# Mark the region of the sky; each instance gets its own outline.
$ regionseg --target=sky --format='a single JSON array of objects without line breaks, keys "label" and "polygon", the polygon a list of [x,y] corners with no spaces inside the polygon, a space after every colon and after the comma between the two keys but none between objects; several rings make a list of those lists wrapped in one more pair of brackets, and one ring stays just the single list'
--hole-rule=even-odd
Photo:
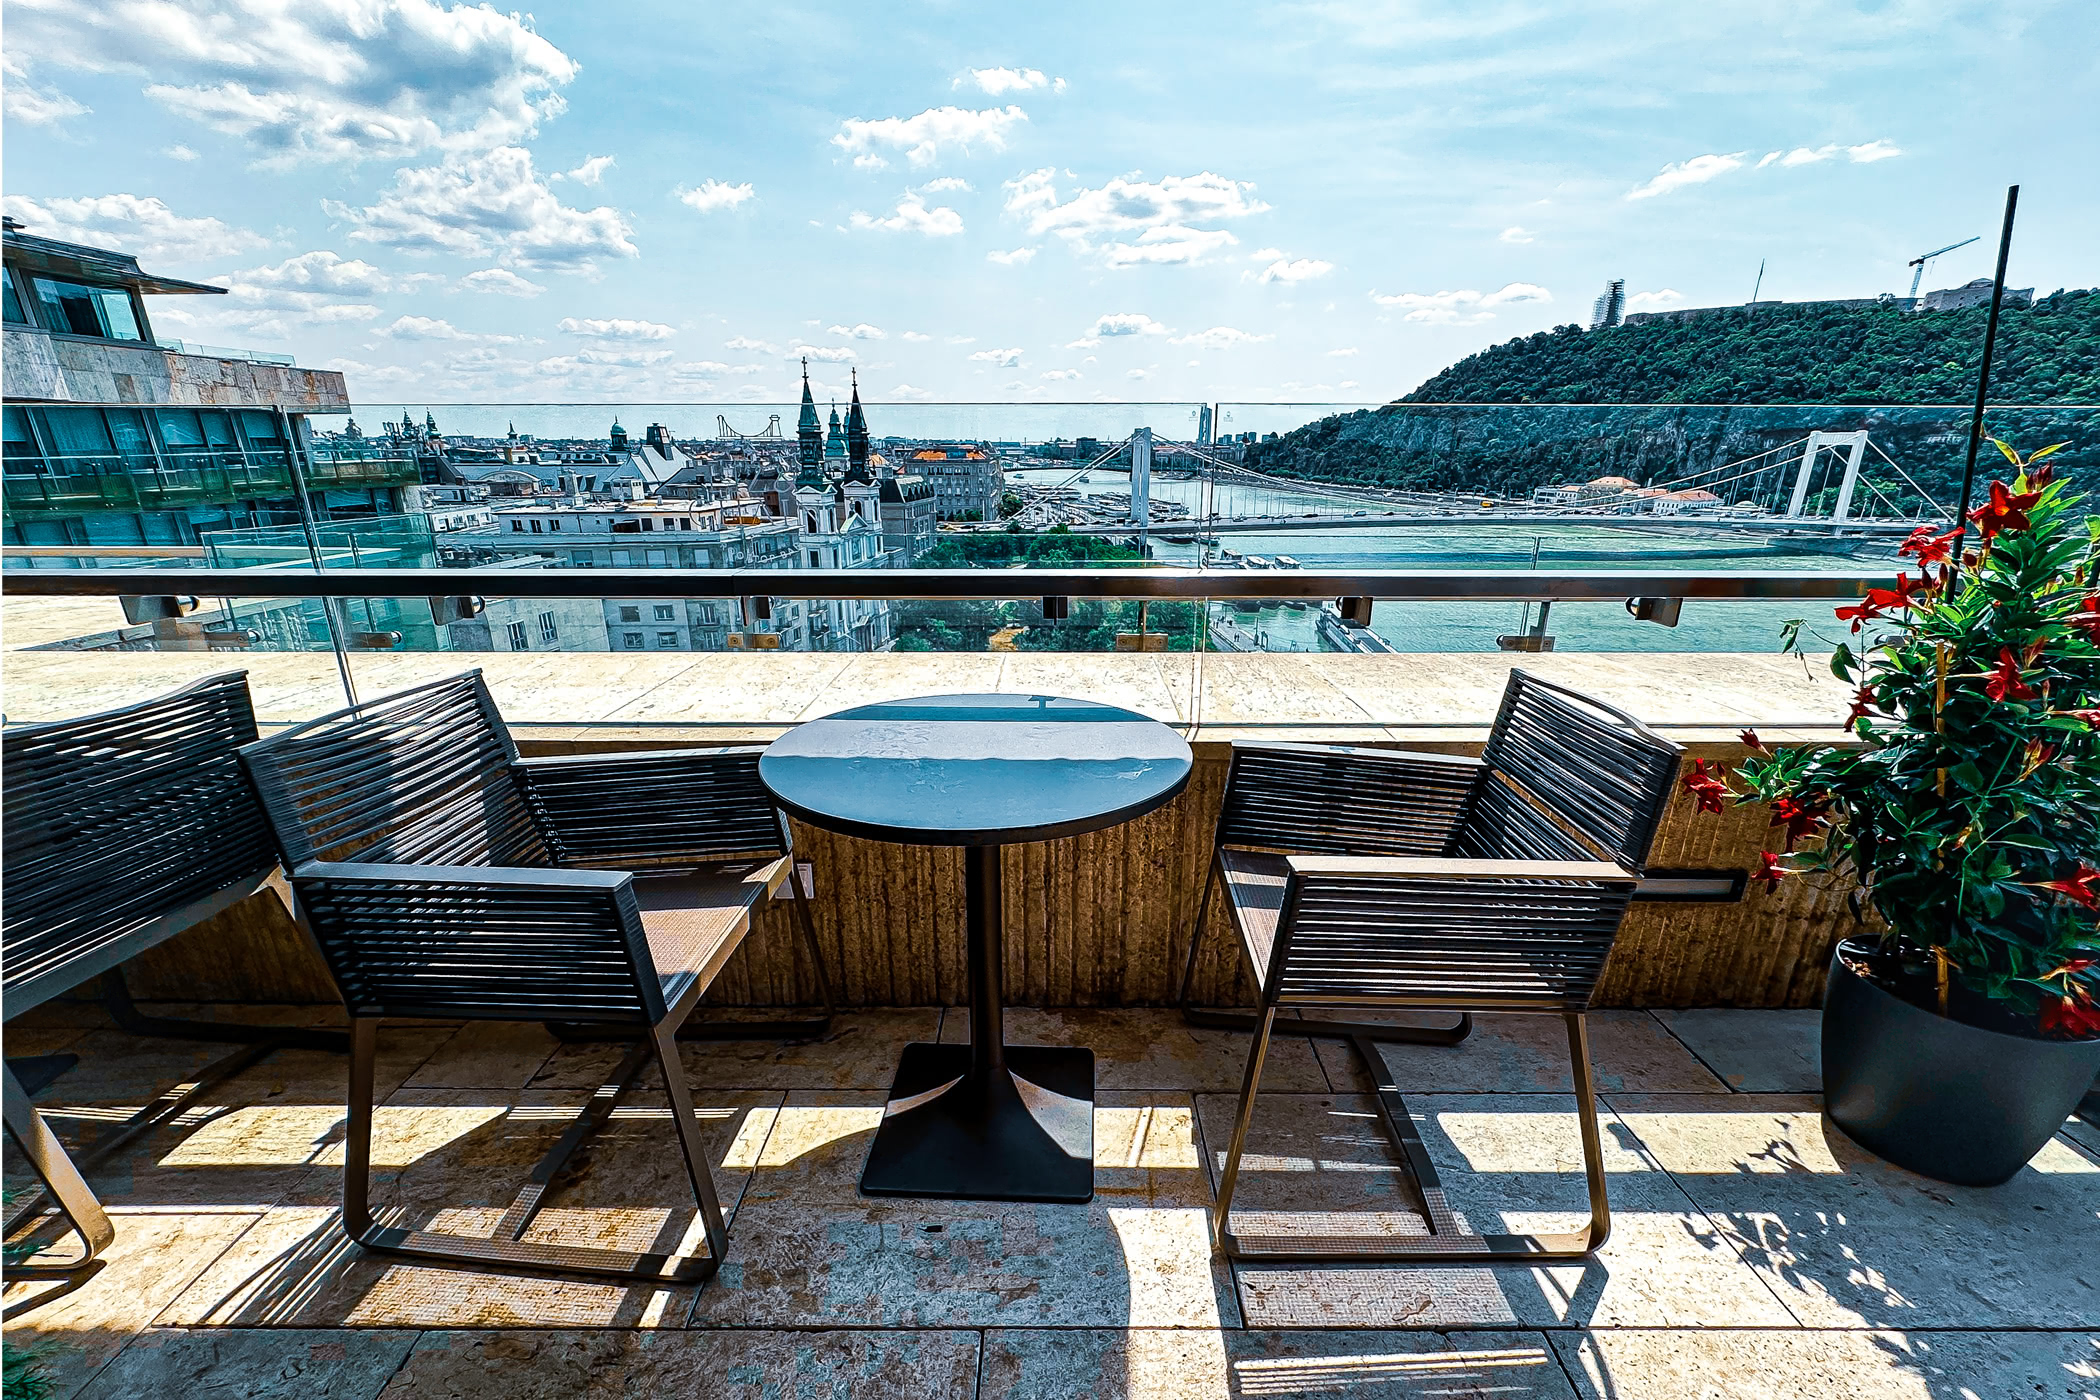
[{"label": "sky", "polygon": [[282,352],[345,373],[357,402],[739,404],[791,399],[806,355],[820,396],[842,393],[853,371],[870,402],[1382,402],[1476,349],[1568,322],[1584,323],[1606,278],[1625,278],[1631,310],[1738,303],[1752,295],[1791,300],[1907,291],[1910,257],[1976,235],[1930,267],[1927,288],[1989,276],[2006,184],[2022,184],[2013,286],[2094,286],[2100,221],[2100,9],[2087,0],[1789,0],[1692,6],[1669,0],[1014,5],[653,3],[556,4],[529,14],[419,0],[8,0],[4,38],[4,207],[36,233],[135,252],[147,269],[229,286],[226,298],[154,298],[161,335]]}]

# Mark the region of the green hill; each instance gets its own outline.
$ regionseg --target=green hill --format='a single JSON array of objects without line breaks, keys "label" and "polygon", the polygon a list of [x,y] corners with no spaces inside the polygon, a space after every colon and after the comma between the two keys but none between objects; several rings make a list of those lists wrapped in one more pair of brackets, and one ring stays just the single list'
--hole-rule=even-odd
[{"label": "green hill", "polygon": [[[1981,310],[1908,314],[1894,306],[1850,307],[1784,304],[1586,332],[1572,325],[1515,339],[1467,357],[1386,407],[1325,419],[1249,449],[1247,466],[1282,476],[1390,487],[1524,495],[1536,486],[1612,473],[1655,485],[1796,440],[1811,429],[1864,429],[1927,491],[1944,499],[1957,481],[1987,313]],[[1992,404],[2034,408],[1993,410],[1990,428],[2027,445],[2068,439],[2084,451],[2064,454],[2068,465],[2100,459],[2100,414],[2071,407],[2100,404],[2100,290],[2064,291],[2003,313],[1991,391]],[[1910,492],[1890,470],[1878,480],[1890,494]]]}]

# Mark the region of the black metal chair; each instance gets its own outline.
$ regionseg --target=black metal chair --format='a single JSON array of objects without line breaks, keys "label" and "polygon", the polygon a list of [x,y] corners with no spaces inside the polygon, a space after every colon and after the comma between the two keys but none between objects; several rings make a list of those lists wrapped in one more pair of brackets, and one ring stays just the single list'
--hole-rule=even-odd
[{"label": "black metal chair", "polygon": [[258,734],[244,672],[209,677],[166,696],[81,718],[0,730],[0,766],[4,766],[4,1010],[11,1018],[100,977],[105,1006],[119,1028],[135,1034],[234,1043],[243,1047],[175,1086],[72,1158],[33,1107],[31,1095],[78,1060],[69,1055],[6,1062],[4,1122],[44,1186],[3,1227],[10,1237],[50,1196],[84,1246],[80,1259],[28,1261],[17,1272],[37,1276],[74,1272],[92,1262],[113,1238],[113,1228],[82,1174],[146,1131],[173,1120],[212,1087],[281,1046],[347,1049],[343,1033],[147,1017],[134,1005],[119,969],[124,961],[235,905],[267,884],[279,864],[269,828],[236,754]]},{"label": "black metal chair", "polygon": [[[757,778],[758,748],[720,748],[522,760],[477,670],[353,707],[250,744],[242,752],[282,845],[301,917],[314,936],[343,994],[352,1025],[343,1227],[364,1248],[425,1259],[664,1282],[693,1282],[713,1274],[726,1250],[726,1233],[675,1037],[747,933],[755,907],[788,886],[829,1017],[831,1001],[786,823]],[[562,1022],[637,1042],[544,1160],[488,1239],[379,1226],[371,1216],[369,1175],[377,1024],[383,1016]],[[522,1240],[565,1162],[606,1120],[651,1056],[661,1065],[681,1149],[706,1231],[708,1255],[649,1253],[527,1243]],[[738,1027],[732,1033],[765,1036],[769,1027]]]},{"label": "black metal chair", "polygon": [[[1585,1257],[1605,1242],[1609,1219],[1584,1015],[1672,791],[1680,750],[1626,714],[1519,670],[1513,670],[1483,758],[1296,744],[1236,744],[1211,866],[1179,997],[1191,1022],[1255,1031],[1218,1195],[1215,1231],[1219,1249],[1233,1258],[1410,1261],[1553,1260]],[[1455,1044],[1469,1034],[1476,1010],[1561,1015],[1572,1060],[1592,1220],[1577,1233],[1473,1235],[1462,1231],[1377,1043]],[[1280,1010],[1293,1033],[1347,1038],[1374,1081],[1381,1124],[1415,1180],[1427,1209],[1426,1234],[1289,1233],[1278,1219],[1272,1234],[1236,1234],[1230,1213],[1266,1052]],[[1221,890],[1258,992],[1260,1010],[1252,1016],[1196,1009],[1189,997],[1214,894]],[[1308,1015],[1335,1009],[1456,1011],[1452,1026],[1413,1028]]]}]

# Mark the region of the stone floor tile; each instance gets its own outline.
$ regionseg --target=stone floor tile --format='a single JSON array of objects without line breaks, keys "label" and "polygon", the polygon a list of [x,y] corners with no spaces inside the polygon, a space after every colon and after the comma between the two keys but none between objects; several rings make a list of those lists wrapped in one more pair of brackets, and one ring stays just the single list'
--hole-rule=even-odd
[{"label": "stone floor tile", "polygon": [[1820,1010],[1662,1009],[1650,1013],[1732,1089],[1748,1093],[1820,1093]]},{"label": "stone floor tile", "polygon": [[457,1029],[407,1081],[407,1087],[422,1089],[520,1089],[533,1083],[537,1073],[561,1045],[543,1026],[535,1023],[472,1021]]},{"label": "stone floor tile", "polygon": [[[254,1211],[157,1211],[123,1208],[110,1211],[116,1237],[102,1256],[101,1267],[70,1288],[64,1280],[9,1281],[1,1294],[9,1315],[5,1331],[7,1347],[38,1347],[46,1352],[44,1368],[53,1396],[71,1396],[153,1320],[155,1314],[209,1268],[261,1215]],[[77,1251],[78,1242],[69,1236],[61,1248],[63,1255]]]},{"label": "stone floor tile", "polygon": [[[828,1034],[813,1041],[746,1040],[681,1042],[681,1054],[690,1085],[695,1087],[771,1089],[886,1089],[893,1081],[899,1057],[906,1043],[937,1040],[942,1011],[939,1007],[843,1012],[834,1017]],[[561,1045],[531,1082],[533,1088],[596,1088],[625,1051],[623,1046],[604,1042]],[[661,1089],[661,1077],[651,1064],[636,1084]]]},{"label": "stone floor tile", "polygon": [[64,996],[51,999],[20,1013],[10,1013],[7,1022],[7,1035],[11,1037],[20,1028],[108,1029],[113,1025],[99,998],[89,987],[78,996]]},{"label": "stone floor tile", "polygon": [[2063,1136],[2095,1153],[2100,1155],[2100,1124],[2075,1115],[2066,1122],[2061,1132]]},{"label": "stone floor tile", "polygon": [[500,1394],[511,1400],[590,1400],[596,1397],[687,1396],[742,1400],[822,1396],[832,1400],[969,1400],[976,1387],[981,1343],[970,1331],[846,1331],[818,1333],[742,1330],[704,1333],[579,1331],[435,1332],[423,1336],[385,1393],[396,1400]]},{"label": "stone floor tile", "polygon": [[[1242,1083],[1251,1034],[1190,1026],[1177,1008],[1058,1009],[1008,1008],[1003,1015],[1008,1043],[1085,1047],[1096,1053],[1096,1088],[1126,1090],[1180,1090],[1192,1092],[1236,1092]],[[1281,1034],[1273,1038],[1264,1065],[1264,1084],[1285,1092],[1320,1092],[1330,1087],[1308,1039]],[[949,1043],[968,1043],[970,1032],[969,1010],[957,1007],[944,1016],[940,1038]]]},{"label": "stone floor tile", "polygon": [[[1564,1022],[1557,1016],[1488,1013],[1476,1015],[1473,1032],[1455,1047],[1384,1043],[1380,1050],[1403,1093],[1569,1093],[1573,1083]],[[1600,1092],[1716,1092],[1725,1086],[1645,1011],[1609,1010],[1589,1013],[1588,1024],[1594,1082]],[[1348,1040],[1321,1038],[1313,1040],[1334,1089],[1362,1094],[1372,1087]],[[1450,1024],[1449,1015],[1395,1013],[1386,1018],[1402,1024]],[[1272,1087],[1265,1073],[1263,1090]]]},{"label": "stone floor tile", "polygon": [[980,1400],[1059,1400],[1082,1395],[1094,1400],[1208,1400],[1239,1396],[1346,1396],[1356,1400],[1402,1400],[1403,1396],[1448,1400],[1573,1400],[1574,1392],[1543,1335],[1533,1332],[1453,1333],[1390,1331],[1312,1331],[1072,1330],[997,1330],[987,1333]]},{"label": "stone floor tile", "polygon": [[1616,1097],[1610,1101],[1619,1119],[1768,1282],[1804,1325],[1823,1327],[1978,1328],[1983,1327],[2100,1328],[2100,1158],[2057,1136],[2008,1184],[1988,1189],[1951,1186],[1904,1171],[1867,1153],[1826,1120],[1813,1096]]},{"label": "stone floor tile", "polygon": [[[1589,1262],[1542,1266],[1236,1265],[1241,1305],[1250,1327],[1529,1327],[1669,1325],[1784,1326],[1794,1321],[1730,1244],[1608,1114],[1602,1125],[1613,1225],[1609,1241]],[[1557,1095],[1411,1095],[1409,1106],[1460,1222],[1473,1231],[1558,1232],[1577,1228],[1588,1214],[1578,1124],[1571,1098]],[[1280,1232],[1311,1231],[1329,1224],[1327,1212],[1388,1211],[1397,1230],[1420,1230],[1411,1181],[1386,1143],[1369,1096],[1263,1096],[1254,1121],[1234,1209],[1235,1229],[1245,1235],[1264,1222]],[[1213,1173],[1221,1170],[1237,1099],[1203,1095],[1197,1099],[1201,1132]],[[1277,1212],[1270,1223],[1241,1212]]]},{"label": "stone floor tile", "polygon": [[[414,1264],[366,1252],[345,1240],[339,1223],[342,1154],[339,1137],[329,1144],[303,1185],[179,1300],[161,1320],[171,1325],[316,1326],[676,1326],[684,1321],[694,1290]],[[579,1093],[403,1089],[376,1115],[373,1152],[375,1212],[384,1222],[462,1234],[486,1234],[586,1097]],[[525,1237],[530,1242],[648,1250],[704,1251],[704,1239],[667,1108],[660,1096],[636,1092],[573,1160]],[[698,1105],[724,1213],[734,1212],[779,1100],[776,1093],[713,1092],[700,1095]]]},{"label": "stone floor tile", "polygon": [[1551,1339],[1585,1400],[1758,1400],[1781,1396],[1797,1400],[2085,1400],[2100,1392],[2100,1337],[2089,1333],[2035,1333],[1840,1331],[1624,1331],[1554,1334]]},{"label": "stone floor tile", "polygon": [[146,1400],[150,1397],[225,1397],[229,1400],[305,1400],[325,1395],[330,1400],[370,1400],[379,1395],[407,1356],[418,1335],[412,1331],[326,1329],[305,1332],[153,1328],[136,1338],[80,1394],[77,1400]]},{"label": "stone floor tile", "polygon": [[5,1028],[5,1048],[9,1059],[60,1054],[89,1033],[87,1028],[72,1026],[35,1026],[10,1023]]}]

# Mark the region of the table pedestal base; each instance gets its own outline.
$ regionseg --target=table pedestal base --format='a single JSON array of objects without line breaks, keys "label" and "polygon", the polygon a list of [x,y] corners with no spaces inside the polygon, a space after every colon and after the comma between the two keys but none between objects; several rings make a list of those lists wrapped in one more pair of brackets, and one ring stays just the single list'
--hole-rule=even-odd
[{"label": "table pedestal base", "polygon": [[905,1048],[882,1123],[871,1146],[859,1186],[868,1195],[1084,1204],[1093,1198],[1094,1052],[1066,1047],[1004,1046],[1005,1069],[973,1077],[971,1045],[914,1043]]}]

